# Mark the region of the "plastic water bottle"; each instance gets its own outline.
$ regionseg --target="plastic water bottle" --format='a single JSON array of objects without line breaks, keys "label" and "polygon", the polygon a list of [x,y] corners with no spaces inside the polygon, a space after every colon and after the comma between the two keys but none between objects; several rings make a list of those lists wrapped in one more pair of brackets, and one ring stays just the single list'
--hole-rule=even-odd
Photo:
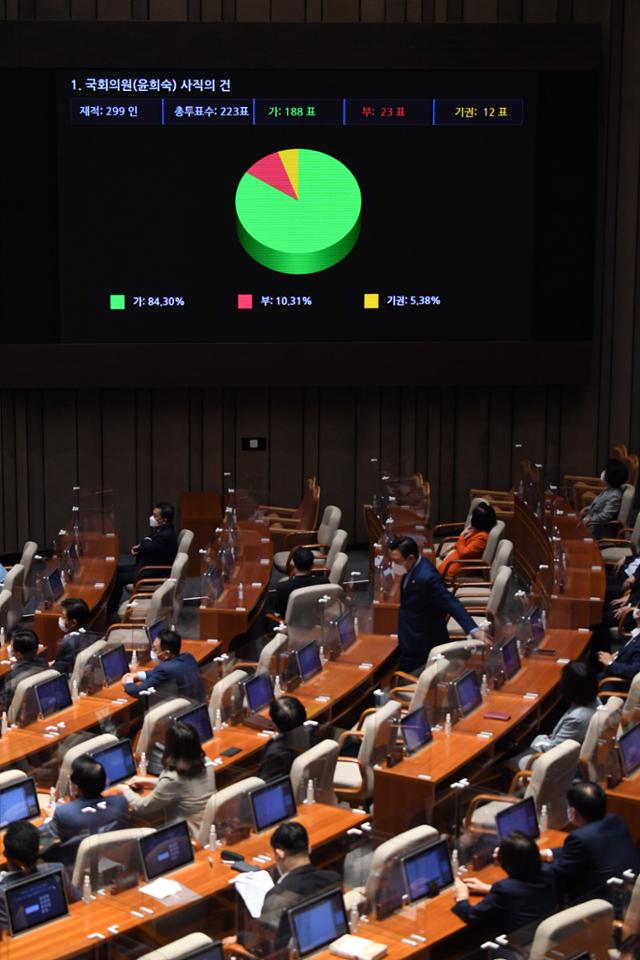
[{"label": "plastic water bottle", "polygon": [[139,767],[139,774],[142,776],[146,776],[148,771],[148,764],[146,752],[142,751],[140,756]]},{"label": "plastic water bottle", "polygon": [[548,804],[543,804],[541,808],[540,815],[539,827],[541,833],[545,833],[548,829],[549,824],[548,809]]},{"label": "plastic water bottle", "polygon": [[322,644],[319,649],[319,655],[320,661],[323,666],[326,664],[327,660],[325,656],[324,650],[324,646]]},{"label": "plastic water bottle", "polygon": [[451,864],[453,876],[455,877],[458,875],[460,866],[459,859],[459,853],[457,848],[453,848],[451,852]]},{"label": "plastic water bottle", "polygon": [[5,629],[4,627],[0,627],[0,647],[4,647],[6,641],[5,634]]},{"label": "plastic water bottle", "polygon": [[77,678],[73,678],[72,683],[71,695],[74,702],[79,699],[79,690]]},{"label": "plastic water bottle", "polygon": [[244,586],[242,582],[241,581],[238,585],[238,601],[243,604],[244,598]]},{"label": "plastic water bottle", "polygon": [[305,803],[308,804],[315,804],[315,791],[313,779],[309,778],[307,784]]},{"label": "plastic water bottle", "polygon": [[90,875],[88,871],[86,871],[84,876],[82,888],[82,899],[84,903],[91,903],[92,899],[92,891]]},{"label": "plastic water bottle", "polygon": [[2,737],[6,736],[9,730],[9,725],[8,721],[7,712],[3,710],[1,720],[1,730],[0,730]]},{"label": "plastic water bottle", "polygon": [[489,692],[489,687],[486,673],[483,673],[481,680],[481,694],[483,699],[487,699],[486,698]]},{"label": "plastic water bottle", "polygon": [[350,909],[349,918],[349,930],[352,935],[356,933],[359,927],[360,917],[359,910],[358,906],[354,904]]},{"label": "plastic water bottle", "polygon": [[222,730],[222,716],[220,708],[217,708],[215,713],[214,726],[214,732]]},{"label": "plastic water bottle", "polygon": [[452,727],[451,714],[447,713],[445,717],[444,728],[444,736],[451,736]]},{"label": "plastic water bottle", "polygon": [[49,794],[49,806],[53,812],[55,810],[56,804],[56,790],[55,786],[51,786]]},{"label": "plastic water bottle", "polygon": [[353,620],[354,634],[357,637],[359,634],[359,624],[358,617],[354,616]]},{"label": "plastic water bottle", "polygon": [[130,663],[131,672],[134,672],[138,666],[138,661],[137,652],[134,648]]},{"label": "plastic water bottle", "polygon": [[274,684],[274,697],[277,698],[282,695],[282,689],[279,675],[276,674]]},{"label": "plastic water bottle", "polygon": [[209,832],[209,841],[208,846],[211,851],[215,850],[218,841],[217,838],[217,830],[215,824],[216,823],[212,823]]}]

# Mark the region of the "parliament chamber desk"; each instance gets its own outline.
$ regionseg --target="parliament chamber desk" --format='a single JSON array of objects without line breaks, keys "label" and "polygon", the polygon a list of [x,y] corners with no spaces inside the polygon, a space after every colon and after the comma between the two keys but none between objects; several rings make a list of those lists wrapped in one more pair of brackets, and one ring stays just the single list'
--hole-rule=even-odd
[{"label": "parliament chamber desk", "polygon": [[[553,658],[533,656],[524,660],[521,671],[497,691],[491,691],[480,706],[453,726],[451,735],[446,737],[442,731],[434,731],[433,742],[390,768],[386,760],[375,769],[374,802],[376,831],[389,837],[425,821],[444,831],[450,827],[454,794],[449,787],[453,781],[465,777],[473,784],[483,781],[502,756],[506,745],[521,744],[524,748],[538,731],[541,721],[560,699],[559,680],[564,661],[577,658],[582,654],[590,638],[589,631],[548,630],[541,647],[555,650]],[[486,718],[488,710],[510,715],[507,721]],[[398,804],[399,795],[404,799]]]},{"label": "parliament chamber desk", "polygon": [[640,770],[637,770],[631,777],[623,778],[618,785],[607,790],[607,813],[618,813],[625,821],[635,842],[640,842]]},{"label": "parliament chamber desk", "polygon": [[[104,942],[137,928],[150,927],[191,907],[199,901],[228,896],[232,880],[240,875],[222,862],[219,849],[211,855],[209,850],[198,850],[195,854],[195,863],[166,875],[186,887],[182,896],[159,900],[141,892],[143,884],[120,893],[98,892],[90,904],[79,902],[70,905],[70,915],[12,940],[5,936],[0,943],[0,959],[12,960],[56,960],[94,952]],[[313,851],[340,838],[350,829],[356,828],[369,819],[368,814],[360,811],[318,804],[300,806],[295,817],[307,827]],[[258,855],[272,857],[273,852],[269,842],[272,831],[266,831],[232,845],[232,849],[242,854],[249,863]],[[210,918],[214,922],[222,920],[222,912],[210,910]],[[217,930],[218,935],[231,934],[232,928]],[[101,934],[96,938],[90,938],[93,933]],[[272,858],[265,867],[273,866]]]}]

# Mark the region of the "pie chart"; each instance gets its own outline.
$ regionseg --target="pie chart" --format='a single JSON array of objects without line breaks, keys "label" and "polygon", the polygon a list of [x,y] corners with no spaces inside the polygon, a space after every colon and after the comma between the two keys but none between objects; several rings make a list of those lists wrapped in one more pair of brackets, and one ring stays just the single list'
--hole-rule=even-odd
[{"label": "pie chart", "polygon": [[358,239],[362,204],[361,192],[357,180],[348,168],[336,158],[319,151],[297,148],[283,150],[266,155],[250,166],[239,181],[235,198],[237,234],[243,248],[255,261],[272,270],[288,274],[308,274],[324,270],[336,264],[350,252]]}]

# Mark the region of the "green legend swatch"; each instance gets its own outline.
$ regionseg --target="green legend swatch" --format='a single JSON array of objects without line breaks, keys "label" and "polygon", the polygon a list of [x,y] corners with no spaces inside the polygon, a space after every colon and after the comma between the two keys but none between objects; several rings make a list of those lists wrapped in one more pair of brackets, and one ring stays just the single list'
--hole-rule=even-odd
[{"label": "green legend swatch", "polygon": [[327,269],[342,260],[351,250],[358,239],[362,203],[359,185],[350,170],[338,160],[322,152],[305,149],[289,149],[270,154],[257,161],[241,178],[235,196],[238,237],[246,252],[255,260],[269,269],[288,274],[307,274]]}]

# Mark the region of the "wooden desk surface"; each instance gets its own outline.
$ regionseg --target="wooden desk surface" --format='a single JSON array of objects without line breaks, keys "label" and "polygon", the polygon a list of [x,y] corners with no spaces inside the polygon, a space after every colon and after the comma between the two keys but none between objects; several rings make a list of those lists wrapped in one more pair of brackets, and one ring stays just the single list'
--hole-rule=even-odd
[{"label": "wooden desk surface", "polygon": [[635,842],[640,841],[640,771],[636,771],[630,778],[623,778],[617,786],[606,791],[607,797],[607,813],[618,813],[625,821]]}]

